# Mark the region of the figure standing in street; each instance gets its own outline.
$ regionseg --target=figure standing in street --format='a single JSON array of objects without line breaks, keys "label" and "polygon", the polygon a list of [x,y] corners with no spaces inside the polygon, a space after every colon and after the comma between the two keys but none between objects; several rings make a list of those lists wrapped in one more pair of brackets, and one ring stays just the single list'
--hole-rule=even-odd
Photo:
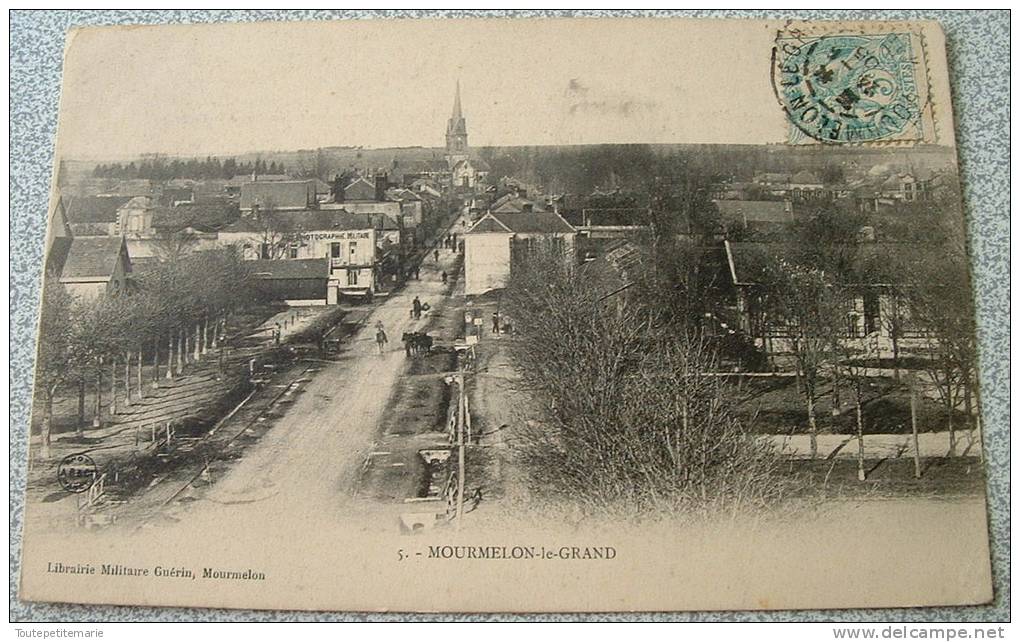
[{"label": "figure standing in street", "polygon": [[439,255],[439,253],[438,249],[435,249],[433,253],[434,259],[438,264]]},{"label": "figure standing in street", "polygon": [[413,317],[416,319],[421,319],[422,305],[418,296],[415,296],[413,303]]},{"label": "figure standing in street", "polygon": [[443,271],[441,275],[442,283],[446,284],[448,280],[448,276],[446,271]]},{"label": "figure standing in street", "polygon": [[418,281],[420,280],[420,266],[419,266],[415,268],[415,280]]},{"label": "figure standing in street", "polygon": [[499,322],[500,320],[498,312],[493,312],[492,317],[492,327],[491,332],[495,334],[499,334]]},{"label": "figure standing in street", "polygon": [[376,329],[376,341],[378,349],[380,355],[384,353],[386,345],[389,342],[383,326],[382,322],[377,322]]}]

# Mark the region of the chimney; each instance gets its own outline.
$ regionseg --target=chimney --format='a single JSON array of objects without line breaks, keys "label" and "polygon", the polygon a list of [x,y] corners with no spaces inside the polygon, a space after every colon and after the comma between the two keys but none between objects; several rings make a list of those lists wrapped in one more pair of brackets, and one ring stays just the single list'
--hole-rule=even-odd
[{"label": "chimney", "polygon": [[343,183],[344,179],[338,172],[333,179],[331,191],[334,203],[340,203],[344,202],[344,185]]}]

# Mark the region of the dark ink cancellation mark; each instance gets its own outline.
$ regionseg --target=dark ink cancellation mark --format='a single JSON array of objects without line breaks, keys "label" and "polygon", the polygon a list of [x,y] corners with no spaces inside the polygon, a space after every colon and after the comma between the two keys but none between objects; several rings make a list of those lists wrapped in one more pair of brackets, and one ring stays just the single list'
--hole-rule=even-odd
[{"label": "dark ink cancellation mark", "polygon": [[82,453],[65,456],[60,462],[57,471],[58,481],[63,489],[72,493],[80,493],[88,491],[94,483],[99,470],[94,461],[87,455]]}]

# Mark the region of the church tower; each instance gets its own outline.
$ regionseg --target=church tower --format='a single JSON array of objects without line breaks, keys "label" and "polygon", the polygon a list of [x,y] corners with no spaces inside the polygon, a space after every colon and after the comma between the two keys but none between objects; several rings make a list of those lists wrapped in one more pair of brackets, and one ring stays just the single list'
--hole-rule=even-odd
[{"label": "church tower", "polygon": [[459,79],[456,86],[456,92],[452,115],[448,122],[446,133],[446,156],[449,167],[453,167],[457,162],[468,158],[468,149],[466,121],[462,114]]}]

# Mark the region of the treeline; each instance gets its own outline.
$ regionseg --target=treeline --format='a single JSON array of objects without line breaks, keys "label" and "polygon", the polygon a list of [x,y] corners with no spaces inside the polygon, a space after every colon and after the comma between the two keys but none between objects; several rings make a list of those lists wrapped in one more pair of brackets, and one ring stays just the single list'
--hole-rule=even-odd
[{"label": "treeline", "polygon": [[[254,297],[249,267],[233,247],[218,250],[186,254],[177,260],[164,262],[145,273],[137,284],[121,293],[86,299],[73,296],[58,281],[47,281],[44,285],[35,383],[44,405],[42,428],[42,457],[49,457],[54,399],[61,388],[76,387],[78,398],[77,432],[82,434],[86,420],[86,395],[90,387],[93,393],[93,426],[102,424],[104,381],[109,381],[112,393],[108,412],[116,414],[117,390],[122,390],[125,404],[144,397],[146,388],[158,386],[160,379],[172,380],[184,372],[185,368],[218,348],[228,315],[246,306]],[[151,366],[148,381],[142,371],[145,363]]]},{"label": "treeline", "polygon": [[275,161],[267,163],[261,159],[245,162],[239,162],[234,158],[220,159],[213,157],[207,157],[203,160],[193,158],[184,160],[175,158],[169,160],[159,156],[125,164],[120,163],[100,164],[93,169],[92,176],[96,178],[140,179],[162,181],[177,179],[229,179],[237,175],[260,174],[283,174],[287,172],[283,164]]},{"label": "treeline", "polygon": [[673,165],[695,165],[701,173],[714,176],[716,181],[733,179],[750,181],[756,172],[794,172],[808,168],[827,184],[842,184],[845,178],[843,164],[850,157],[834,151],[822,157],[818,153],[805,157],[798,152],[787,152],[764,146],[701,146],[679,149],[666,146],[642,144],[605,144],[576,146],[495,147],[479,149],[479,153],[489,164],[493,178],[510,176],[541,185],[550,193],[589,194],[596,190],[643,191],[657,174]]}]

